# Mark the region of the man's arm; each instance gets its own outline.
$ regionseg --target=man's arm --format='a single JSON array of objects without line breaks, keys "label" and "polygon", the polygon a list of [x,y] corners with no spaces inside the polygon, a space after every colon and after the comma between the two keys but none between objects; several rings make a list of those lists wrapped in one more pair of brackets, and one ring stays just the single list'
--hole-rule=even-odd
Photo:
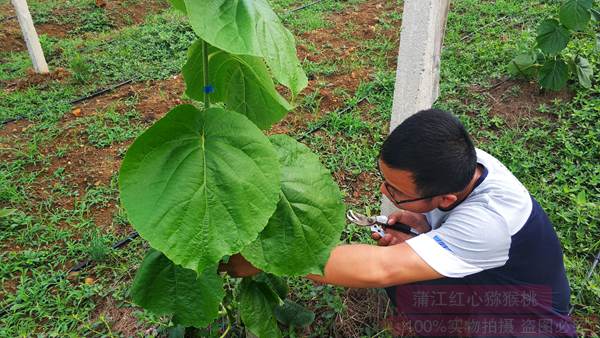
[{"label": "man's arm", "polygon": [[317,282],[337,285],[346,287],[367,288],[385,287],[414,282],[441,278],[444,277],[432,268],[405,242],[397,245],[385,246],[379,246],[360,244],[341,245],[333,249],[325,268],[324,276],[311,274],[306,277]]}]

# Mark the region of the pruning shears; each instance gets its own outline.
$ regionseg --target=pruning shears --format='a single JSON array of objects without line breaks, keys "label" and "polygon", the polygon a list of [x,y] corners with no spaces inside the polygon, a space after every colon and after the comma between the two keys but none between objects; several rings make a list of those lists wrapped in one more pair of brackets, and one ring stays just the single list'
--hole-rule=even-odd
[{"label": "pruning shears", "polygon": [[388,224],[388,217],[383,215],[373,216],[369,217],[365,215],[349,210],[346,215],[348,220],[358,225],[363,226],[370,226],[370,230],[375,233],[378,233],[382,238],[385,234],[384,228],[388,228],[402,232],[406,234],[414,235],[416,236],[421,234],[406,224],[400,223]]}]

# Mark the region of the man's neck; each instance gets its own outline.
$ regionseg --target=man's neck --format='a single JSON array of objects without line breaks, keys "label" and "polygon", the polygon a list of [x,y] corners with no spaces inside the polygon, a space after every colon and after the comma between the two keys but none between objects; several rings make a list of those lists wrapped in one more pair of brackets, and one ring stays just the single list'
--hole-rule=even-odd
[{"label": "man's neck", "polygon": [[455,207],[467,198],[469,195],[474,189],[477,182],[481,176],[483,172],[482,166],[479,164],[477,164],[476,169],[474,173],[472,178],[466,188],[462,191],[456,194],[457,198],[457,201],[447,208],[442,209],[441,207],[440,210],[444,210],[445,211],[453,209]]}]

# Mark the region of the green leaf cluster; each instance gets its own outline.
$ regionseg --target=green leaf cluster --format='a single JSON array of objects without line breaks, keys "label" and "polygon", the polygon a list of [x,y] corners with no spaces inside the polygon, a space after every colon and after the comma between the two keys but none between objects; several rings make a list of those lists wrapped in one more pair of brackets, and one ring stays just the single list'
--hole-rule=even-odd
[{"label": "green leaf cluster", "polygon": [[580,55],[567,55],[563,52],[567,47],[573,35],[588,28],[593,17],[594,25],[598,23],[597,15],[599,11],[592,7],[593,0],[567,0],[560,6],[558,19],[550,18],[541,22],[537,28],[536,49],[518,55],[508,64],[508,72],[514,76],[536,77],[541,87],[545,89],[559,90],[565,87],[570,78],[575,78],[581,86],[589,89],[592,85],[593,70],[588,60]]},{"label": "green leaf cluster", "polygon": [[331,250],[338,242],[344,225],[344,207],[339,189],[316,155],[305,146],[285,135],[266,136],[263,131],[282,119],[294,107],[276,89],[277,83],[287,87],[293,99],[308,83],[296,55],[295,41],[265,0],[218,0],[212,1],[170,0],[174,7],[186,15],[198,38],[189,48],[188,59],[182,70],[188,97],[199,102],[175,107],[135,140],[126,153],[119,174],[120,198],[132,225],[152,247],[139,269],[131,291],[135,303],[159,315],[170,315],[175,326],[204,327],[219,316],[219,306],[229,312],[226,304],[233,294],[229,288],[225,292],[222,277],[217,274],[218,263],[239,252],[265,273],[242,280],[236,293],[241,317],[248,330],[259,336],[271,337],[282,336],[277,322],[292,327],[308,325],[315,315],[286,300],[287,286],[282,277],[322,273]]}]

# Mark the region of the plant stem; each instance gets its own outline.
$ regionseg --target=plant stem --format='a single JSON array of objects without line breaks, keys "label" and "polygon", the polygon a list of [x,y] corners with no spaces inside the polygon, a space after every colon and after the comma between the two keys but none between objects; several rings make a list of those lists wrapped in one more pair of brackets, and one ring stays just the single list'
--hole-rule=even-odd
[{"label": "plant stem", "polygon": [[203,67],[203,81],[204,89],[203,87],[204,95],[204,99],[205,109],[210,108],[210,104],[208,88],[209,84],[208,63],[208,44],[203,39],[202,43]]}]

